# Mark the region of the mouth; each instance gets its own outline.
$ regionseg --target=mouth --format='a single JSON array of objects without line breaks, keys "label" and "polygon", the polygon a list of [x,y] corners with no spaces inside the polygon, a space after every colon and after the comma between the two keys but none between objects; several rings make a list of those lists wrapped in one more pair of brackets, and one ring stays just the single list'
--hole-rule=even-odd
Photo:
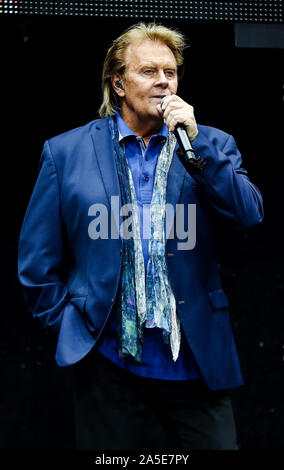
[{"label": "mouth", "polygon": [[165,95],[155,95],[151,97],[158,101],[158,103],[161,103],[162,99],[170,95],[165,94],[167,95],[163,94]]}]

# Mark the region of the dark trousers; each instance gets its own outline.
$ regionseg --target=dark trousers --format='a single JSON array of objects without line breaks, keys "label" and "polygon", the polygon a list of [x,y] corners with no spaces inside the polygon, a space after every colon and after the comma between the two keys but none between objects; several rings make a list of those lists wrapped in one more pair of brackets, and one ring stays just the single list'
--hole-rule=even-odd
[{"label": "dark trousers", "polygon": [[99,450],[149,450],[153,449],[190,450],[237,450],[235,423],[233,414],[230,395],[228,391],[210,391],[201,380],[174,381],[146,378],[135,375],[121,368],[95,350],[78,363],[73,366],[74,404],[75,416],[76,443],[78,449]]}]

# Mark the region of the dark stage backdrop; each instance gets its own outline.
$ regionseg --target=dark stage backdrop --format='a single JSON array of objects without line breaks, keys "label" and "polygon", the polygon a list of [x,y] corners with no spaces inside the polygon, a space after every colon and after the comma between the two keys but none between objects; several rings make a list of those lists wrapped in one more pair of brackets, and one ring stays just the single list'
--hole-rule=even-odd
[{"label": "dark stage backdrop", "polygon": [[[14,450],[19,449],[74,449],[74,444],[70,369],[59,369],[54,360],[55,338],[32,318],[25,305],[16,272],[18,234],[37,175],[38,165],[43,144],[46,139],[95,119],[101,98],[100,79],[103,60],[110,42],[133,22],[132,20],[77,17],[33,17],[1,16],[0,20],[1,60],[0,88],[1,92],[1,282],[0,351],[1,369],[0,406],[0,449]],[[218,127],[233,135],[243,156],[243,165],[249,172],[250,179],[261,189],[265,204],[265,220],[261,226],[247,232],[233,233],[220,226],[219,237],[224,287],[231,302],[231,317],[246,385],[232,392],[241,449],[271,450],[283,448],[284,423],[283,402],[284,343],[283,292],[283,196],[283,77],[280,72],[284,50],[262,49],[238,49],[234,47],[234,24],[214,24],[165,21],[164,25],[173,25],[185,32],[191,45],[186,51],[186,70],[179,94],[194,106],[199,123]]]}]

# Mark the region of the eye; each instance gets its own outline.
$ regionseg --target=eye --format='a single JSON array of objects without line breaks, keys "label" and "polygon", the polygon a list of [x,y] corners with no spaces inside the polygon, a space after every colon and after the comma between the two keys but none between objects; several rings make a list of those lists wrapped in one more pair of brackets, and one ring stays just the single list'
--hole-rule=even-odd
[{"label": "eye", "polygon": [[149,75],[151,75],[154,71],[151,69],[146,69],[145,71],[144,69],[144,74]]},{"label": "eye", "polygon": [[169,77],[170,78],[175,77],[176,73],[174,70],[166,70],[165,73],[165,75]]}]

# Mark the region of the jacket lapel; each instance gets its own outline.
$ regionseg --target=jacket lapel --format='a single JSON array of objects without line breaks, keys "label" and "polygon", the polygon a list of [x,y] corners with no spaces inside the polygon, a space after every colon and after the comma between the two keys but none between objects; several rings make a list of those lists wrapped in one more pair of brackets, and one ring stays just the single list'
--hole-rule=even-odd
[{"label": "jacket lapel", "polygon": [[[176,204],[178,204],[186,172],[186,171],[179,159],[177,153],[180,151],[177,145],[174,152],[174,153],[172,162],[168,173],[167,190],[166,203],[173,207],[173,216],[176,212]],[[173,226],[174,218],[172,217],[169,222],[169,226],[167,228],[167,240],[171,232],[174,227]]]},{"label": "jacket lapel", "polygon": [[117,236],[114,238],[119,238],[120,216],[119,217],[121,206],[121,195],[115,160],[111,136],[108,125],[108,119],[102,119],[94,122],[95,127],[91,135],[97,160],[105,190],[112,212],[111,220],[111,224],[115,223],[112,229],[112,234],[114,229]]}]

